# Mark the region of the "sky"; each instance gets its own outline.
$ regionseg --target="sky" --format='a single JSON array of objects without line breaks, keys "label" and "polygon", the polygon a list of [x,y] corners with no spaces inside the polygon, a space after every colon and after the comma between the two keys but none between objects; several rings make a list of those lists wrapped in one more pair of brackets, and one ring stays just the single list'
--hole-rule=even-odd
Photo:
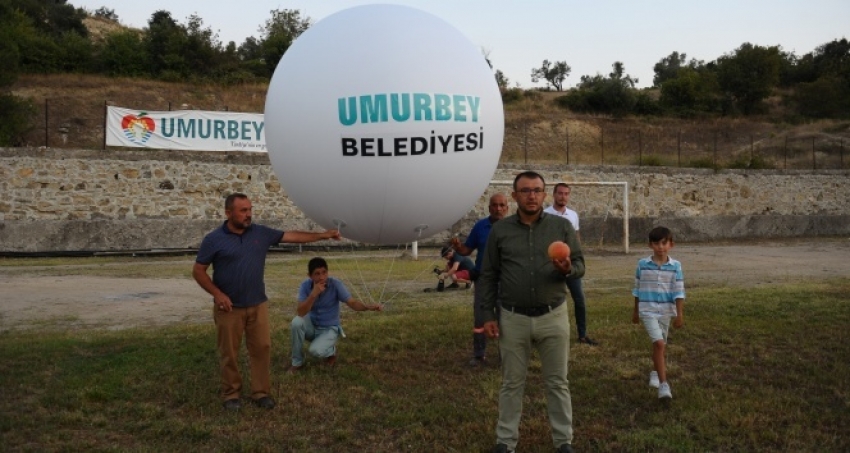
[{"label": "sky", "polygon": [[180,1],[148,0],[68,0],[69,4],[93,11],[101,7],[113,10],[123,25],[145,29],[152,14],[160,9],[170,12],[173,19],[185,25],[193,13],[203,20],[204,27],[216,32],[223,45],[233,40],[238,46],[249,36],[260,38],[260,28],[271,16],[271,10],[297,10],[314,23],[331,14],[358,5],[380,3],[402,4],[428,12],[456,27],[475,45],[487,53],[494,67],[506,75],[511,87],[545,87],[545,82],[532,83],[530,73],[544,61],[565,61],[573,69],[563,84],[565,88],[575,86],[583,75],[608,75],[614,62],[623,61],[627,75],[638,78],[638,87],[652,86],[654,64],[675,51],[707,63],[733,51],[746,42],[762,46],[777,46],[801,56],[834,39],[850,38],[850,0],[654,0],[646,2],[616,0],[393,0],[373,1],[351,0],[293,0],[286,2],[255,0],[243,3],[230,0]]}]

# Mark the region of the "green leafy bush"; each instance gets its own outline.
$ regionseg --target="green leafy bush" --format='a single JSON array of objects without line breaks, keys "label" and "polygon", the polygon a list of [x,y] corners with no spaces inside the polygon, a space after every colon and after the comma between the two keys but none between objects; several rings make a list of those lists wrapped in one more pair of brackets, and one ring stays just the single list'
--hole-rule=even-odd
[{"label": "green leafy bush", "polygon": [[30,100],[3,93],[0,97],[0,146],[10,146],[15,147],[25,145],[24,140],[24,136],[32,127],[34,116],[36,113],[36,108]]}]

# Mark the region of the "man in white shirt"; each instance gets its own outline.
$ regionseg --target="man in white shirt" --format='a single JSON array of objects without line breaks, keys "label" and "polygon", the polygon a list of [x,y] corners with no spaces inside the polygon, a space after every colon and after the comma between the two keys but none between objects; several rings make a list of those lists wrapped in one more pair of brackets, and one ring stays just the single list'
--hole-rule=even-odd
[{"label": "man in white shirt", "polygon": [[[579,343],[595,346],[599,343],[586,336],[586,310],[585,299],[582,287],[581,278],[567,280],[567,286],[575,306],[575,316]],[[570,221],[576,231],[577,235],[580,241],[579,222],[579,217],[576,211],[568,208],[567,206],[571,192],[570,186],[564,183],[558,183],[554,186],[553,195],[553,205],[546,208],[545,212],[563,217]]]}]

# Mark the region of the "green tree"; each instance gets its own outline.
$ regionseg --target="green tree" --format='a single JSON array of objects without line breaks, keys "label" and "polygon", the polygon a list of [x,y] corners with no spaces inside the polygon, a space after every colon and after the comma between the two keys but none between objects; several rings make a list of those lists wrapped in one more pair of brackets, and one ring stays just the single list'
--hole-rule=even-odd
[{"label": "green tree", "polygon": [[676,51],[663,58],[654,65],[653,87],[660,87],[667,81],[675,78],[680,70],[686,68],[697,69],[705,65],[703,61],[692,59],[688,62],[686,53],[680,53]]},{"label": "green tree", "polygon": [[661,85],[659,102],[664,109],[679,116],[688,117],[703,113],[715,112],[719,111],[719,90],[715,75],[709,71],[685,67],[678,70],[676,76],[667,80]]},{"label": "green tree", "polygon": [[148,23],[148,30],[144,37],[144,47],[149,57],[151,75],[155,77],[171,80],[178,80],[186,77],[189,73],[189,65],[185,58],[184,50],[187,44],[188,40],[186,31],[171,17],[171,12],[160,10],[153,13]]},{"label": "green tree", "polygon": [[0,63],[0,118],[0,146],[19,146],[23,144],[23,137],[31,126],[35,110],[31,101],[11,94],[10,89],[17,79],[20,69],[19,63],[21,58],[20,47],[21,41],[26,41],[29,36],[34,36],[37,32],[28,17],[20,11],[16,9],[7,1],[0,1]]},{"label": "green tree", "polygon": [[67,32],[73,32],[85,37],[89,34],[82,21],[87,13],[82,9],[76,9],[64,0],[4,0],[14,9],[18,10],[31,19],[37,30],[54,39],[59,39]]},{"label": "green tree", "polygon": [[35,31],[27,17],[19,11],[14,9],[7,1],[0,1],[0,44],[0,62],[0,92],[5,92],[8,87],[15,83],[19,74],[21,55],[20,51],[21,43],[25,36],[34,34]]},{"label": "green tree", "polygon": [[799,113],[805,116],[816,118],[850,118],[850,84],[837,76],[827,75],[817,79],[816,81],[798,84],[790,98]]},{"label": "green tree", "polygon": [[151,74],[150,69],[150,60],[147,48],[144,45],[143,38],[140,32],[130,29],[123,29],[111,33],[106,36],[99,57],[100,71],[110,76],[133,77],[138,77]]},{"label": "green tree", "polygon": [[217,35],[208,27],[204,28],[202,19],[196,15],[191,15],[185,28],[186,34],[186,46],[184,49],[184,58],[194,76],[202,78],[217,74],[224,62],[225,56],[222,46]]},{"label": "green tree", "polygon": [[745,114],[751,114],[761,111],[762,101],[767,98],[778,84],[782,57],[778,46],[766,47],[745,43],[732,53],[718,58],[717,63],[717,75],[720,88],[735,104]]},{"label": "green tree", "polygon": [[541,79],[545,80],[558,91],[562,91],[563,83],[571,71],[571,67],[565,61],[553,62],[544,59],[540,68],[532,68],[531,78],[533,83],[537,83]]},{"label": "green tree", "polygon": [[501,70],[496,70],[495,73],[495,77],[497,84],[500,89],[501,90],[505,90],[507,89],[509,84],[509,80],[504,74]]},{"label": "green tree", "polygon": [[236,55],[239,61],[239,65],[241,69],[246,71],[256,77],[269,78],[271,74],[263,59],[263,53],[262,44],[256,37],[247,37],[243,43],[236,49]]},{"label": "green tree", "polygon": [[639,81],[637,78],[633,78],[626,74],[625,73],[625,68],[622,62],[617,61],[612,65],[613,71],[608,75],[614,83],[618,83],[628,88],[634,88]]},{"label": "green tree", "polygon": [[94,13],[94,17],[102,18],[116,22],[118,22],[119,18],[115,12],[114,9],[110,9],[104,6],[97,9]]},{"label": "green tree", "polygon": [[297,37],[307,30],[311,24],[310,18],[308,17],[302,19],[299,10],[280,10],[276,9],[271,11],[271,16],[260,30],[262,35],[261,40],[261,46],[263,59],[269,74],[273,73],[282,57]]},{"label": "green tree", "polygon": [[[558,104],[575,111],[597,113],[605,113],[617,116],[623,116],[634,112],[638,100],[637,91],[634,87],[638,80],[626,74],[623,62],[615,62],[612,66],[613,71],[606,78],[600,74],[593,76],[583,76],[576,90],[557,99]],[[648,99],[642,99],[642,109],[649,110],[647,105]]]},{"label": "green tree", "polygon": [[74,73],[91,72],[94,66],[94,47],[90,39],[73,32],[66,32],[58,42],[59,52],[58,56],[59,62],[58,70],[62,72],[70,72]]}]

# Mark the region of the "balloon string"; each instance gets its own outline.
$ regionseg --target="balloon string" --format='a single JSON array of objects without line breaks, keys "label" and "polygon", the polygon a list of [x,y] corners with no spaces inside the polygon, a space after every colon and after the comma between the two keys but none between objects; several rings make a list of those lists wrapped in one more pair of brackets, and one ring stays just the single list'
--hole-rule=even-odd
[{"label": "balloon string", "polygon": [[379,298],[379,302],[383,302],[383,297],[385,293],[387,286],[389,282],[391,273],[394,267],[396,257],[398,254],[399,249],[399,245],[397,245],[396,252],[393,256],[390,266],[386,275],[385,280],[380,293]]},{"label": "balloon string", "polygon": [[[368,296],[370,302],[374,303],[375,301],[368,286],[365,281],[362,270],[361,270],[359,265],[359,261],[355,252],[353,242],[350,244],[351,248],[351,256],[355,259],[353,259],[357,273],[360,279],[360,283],[364,289],[364,291]],[[358,299],[363,299],[358,295],[357,293]]]}]

